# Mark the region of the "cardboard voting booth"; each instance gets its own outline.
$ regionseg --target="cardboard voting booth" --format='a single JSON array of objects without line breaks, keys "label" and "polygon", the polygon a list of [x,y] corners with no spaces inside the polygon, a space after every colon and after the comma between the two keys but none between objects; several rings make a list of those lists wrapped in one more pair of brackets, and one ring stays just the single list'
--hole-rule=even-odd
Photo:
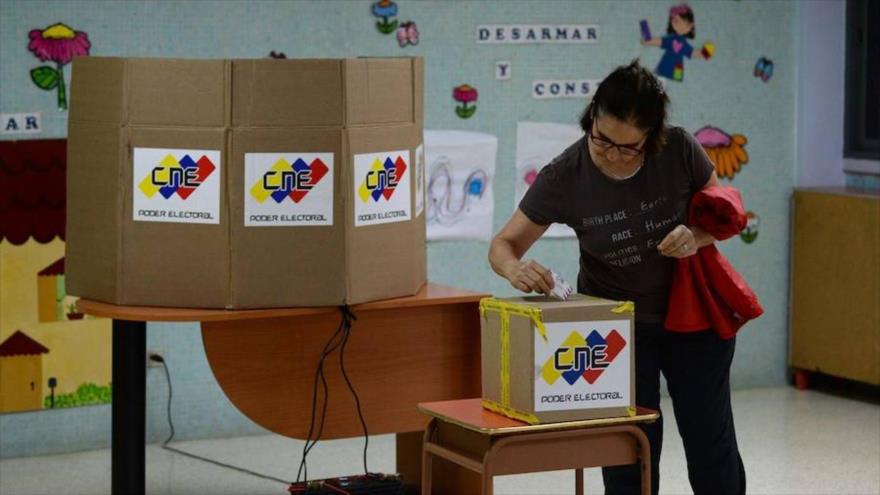
[{"label": "cardboard voting booth", "polygon": [[425,216],[414,211],[416,188],[414,171],[419,167],[416,150],[423,144],[423,61],[417,58],[373,58],[314,60],[196,60],[83,57],[73,61],[68,150],[67,291],[78,296],[118,304],[179,307],[246,308],[350,304],[415,294],[426,281]]}]

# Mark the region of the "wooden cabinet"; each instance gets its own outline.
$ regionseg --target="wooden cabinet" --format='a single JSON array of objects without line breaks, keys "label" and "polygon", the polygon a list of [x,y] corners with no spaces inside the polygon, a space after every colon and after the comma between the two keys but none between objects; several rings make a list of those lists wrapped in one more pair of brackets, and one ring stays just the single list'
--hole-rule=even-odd
[{"label": "wooden cabinet", "polygon": [[800,388],[805,388],[808,372],[817,372],[880,386],[880,193],[824,188],[795,190],[792,202],[793,212],[792,228],[790,342],[789,363],[795,372],[795,383]]}]

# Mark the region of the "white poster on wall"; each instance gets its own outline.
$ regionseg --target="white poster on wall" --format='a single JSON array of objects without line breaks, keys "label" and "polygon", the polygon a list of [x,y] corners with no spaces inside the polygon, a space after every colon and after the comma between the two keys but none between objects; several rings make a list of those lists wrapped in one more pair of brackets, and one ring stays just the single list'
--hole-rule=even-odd
[{"label": "white poster on wall", "polygon": [[427,172],[426,210],[427,240],[490,240],[492,234],[494,205],[493,186],[498,141],[496,136],[483,133],[449,130],[425,130],[425,152]]},{"label": "white poster on wall", "polygon": [[[520,200],[536,178],[539,171],[555,157],[583,136],[583,132],[578,126],[565,124],[538,122],[518,122],[517,127],[515,199],[515,207],[518,207]],[[569,226],[561,224],[552,224],[545,233],[543,237],[574,237],[575,233]]]}]

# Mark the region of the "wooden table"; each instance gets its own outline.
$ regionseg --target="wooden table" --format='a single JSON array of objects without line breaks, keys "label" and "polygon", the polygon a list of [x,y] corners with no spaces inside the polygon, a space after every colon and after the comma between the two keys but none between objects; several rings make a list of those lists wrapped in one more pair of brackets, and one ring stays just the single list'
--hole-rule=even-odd
[{"label": "wooden table", "polygon": [[[278,434],[300,439],[307,438],[311,409],[313,380],[319,355],[341,320],[337,307],[242,310],[187,309],[121,306],[81,299],[77,304],[80,311],[94,316],[112,318],[112,363],[113,385],[112,422],[112,493],[117,494],[144,493],[145,480],[146,321],[186,321],[201,322],[205,353],[215,378],[232,403],[254,422]],[[414,296],[355,305],[350,308],[357,317],[345,353],[345,367],[359,395],[370,435],[396,433],[398,470],[416,488],[420,475],[421,436],[428,419],[416,410],[420,402],[480,396],[480,328],[478,302],[485,294],[428,283]],[[327,439],[361,436],[362,431],[350,394],[339,370],[338,357],[325,364],[330,400],[322,438]]]},{"label": "wooden table", "polygon": [[419,410],[433,419],[425,430],[422,458],[422,495],[431,495],[440,484],[444,493],[462,493],[449,488],[453,474],[447,469],[441,478],[433,475],[435,461],[442,460],[459,466],[458,479],[451,483],[460,485],[462,476],[468,475],[479,480],[480,487],[468,493],[493,495],[493,476],[570,469],[575,469],[575,494],[583,495],[583,468],[641,463],[642,495],[651,495],[651,467],[649,442],[643,431],[636,426],[640,423],[650,423],[659,418],[659,412],[638,406],[636,416],[531,425],[481,408],[481,398],[420,403]]}]

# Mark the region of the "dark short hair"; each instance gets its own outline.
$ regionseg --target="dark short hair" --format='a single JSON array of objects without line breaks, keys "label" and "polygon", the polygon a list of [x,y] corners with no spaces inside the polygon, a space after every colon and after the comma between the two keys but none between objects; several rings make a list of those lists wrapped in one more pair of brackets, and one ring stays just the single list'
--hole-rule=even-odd
[{"label": "dark short hair", "polygon": [[644,147],[647,155],[659,152],[666,143],[666,124],[669,99],[665,91],[656,77],[635,59],[630,64],[618,67],[600,83],[591,102],[586,108],[580,120],[580,124],[585,133],[590,133],[594,117],[601,115],[610,115],[622,121],[630,123],[648,134]]}]

